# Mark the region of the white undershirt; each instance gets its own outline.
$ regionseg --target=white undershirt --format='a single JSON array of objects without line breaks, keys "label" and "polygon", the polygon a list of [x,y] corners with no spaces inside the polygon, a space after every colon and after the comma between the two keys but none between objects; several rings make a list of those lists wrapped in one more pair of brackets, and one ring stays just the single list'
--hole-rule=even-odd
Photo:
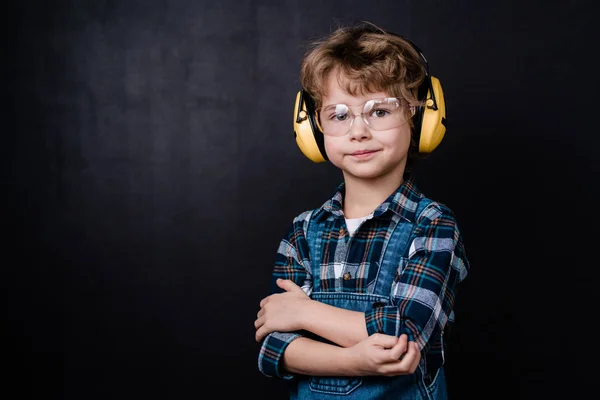
[{"label": "white undershirt", "polygon": [[[366,220],[372,218],[372,214],[363,217],[357,218],[345,218],[346,225],[349,236],[353,236],[353,235],[360,225]],[[343,270],[343,263],[335,263],[334,266],[336,279],[337,278],[341,277]]]},{"label": "white undershirt", "polygon": [[371,215],[369,215],[364,217],[358,218],[346,218],[345,220],[348,231],[350,236],[354,236],[353,235],[356,230],[360,225],[363,222],[371,217]]}]

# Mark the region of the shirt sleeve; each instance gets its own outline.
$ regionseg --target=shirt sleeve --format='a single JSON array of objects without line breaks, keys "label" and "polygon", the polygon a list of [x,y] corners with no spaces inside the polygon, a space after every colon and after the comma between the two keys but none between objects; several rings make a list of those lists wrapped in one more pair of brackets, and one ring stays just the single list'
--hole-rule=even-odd
[{"label": "shirt sleeve", "polygon": [[422,350],[437,328],[442,333],[446,324],[454,319],[453,306],[457,284],[466,277],[469,267],[461,235],[452,212],[446,207],[438,203],[434,203],[426,208],[419,218],[407,258],[392,286],[391,305],[374,308],[366,312],[365,317],[368,334],[379,333],[399,336],[406,333],[410,341],[415,341]]},{"label": "shirt sleeve", "polygon": [[[283,292],[275,283],[278,278],[292,280],[310,296],[312,289],[312,277],[310,265],[310,258],[308,244],[305,237],[305,224],[310,216],[310,212],[305,212],[294,219],[292,226],[280,243],[277,251],[275,263],[272,275],[271,288],[272,293]],[[302,336],[302,332],[273,332],[266,336],[261,345],[258,360],[258,369],[264,376],[291,379],[293,375],[286,373],[281,367],[282,356],[287,346],[295,339]]]}]

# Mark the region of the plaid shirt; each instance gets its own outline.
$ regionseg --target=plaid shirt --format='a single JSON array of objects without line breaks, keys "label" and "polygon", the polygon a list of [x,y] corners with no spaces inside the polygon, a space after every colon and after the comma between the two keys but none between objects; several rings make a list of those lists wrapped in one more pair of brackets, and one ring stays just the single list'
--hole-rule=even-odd
[{"label": "plaid shirt", "polygon": [[[411,180],[407,180],[374,211],[372,221],[359,227],[351,241],[346,230],[342,208],[344,189],[343,182],[333,197],[312,212],[306,211],[294,218],[291,229],[279,244],[273,274],[273,282],[278,278],[291,279],[310,295],[312,288],[312,273],[309,249],[305,234],[305,223],[311,218],[327,218],[331,220],[330,231],[323,234],[327,238],[320,264],[321,284],[320,291],[348,291],[364,293],[377,275],[376,268],[359,268],[363,273],[346,281],[334,275],[335,265],[341,263],[345,265],[378,265],[384,242],[390,237],[394,215],[415,223],[416,229],[407,254],[399,256],[398,272],[390,289],[390,305],[371,309],[365,313],[365,322],[368,334],[379,333],[398,336],[406,332],[410,341],[416,341],[422,351],[421,367],[433,374],[443,363],[443,329],[454,321],[453,306],[457,284],[466,277],[469,266],[462,239],[452,211],[441,203],[433,202],[417,217],[416,212],[418,201],[424,197]],[[258,368],[265,376],[291,378],[280,366],[283,353],[288,344],[304,333],[300,332],[273,332],[263,341],[258,359]],[[273,292],[278,291],[273,283]]]}]

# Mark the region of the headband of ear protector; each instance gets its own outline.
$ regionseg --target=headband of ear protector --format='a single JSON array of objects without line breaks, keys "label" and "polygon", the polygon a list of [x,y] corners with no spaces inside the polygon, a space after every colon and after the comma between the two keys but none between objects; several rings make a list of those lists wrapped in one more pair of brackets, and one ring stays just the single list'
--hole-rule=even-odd
[{"label": "headband of ear protector", "polygon": [[[413,118],[413,140],[416,145],[418,153],[423,154],[431,153],[441,142],[446,132],[446,110],[444,96],[440,81],[435,77],[430,75],[428,63],[420,49],[413,43],[400,35],[396,35],[407,41],[419,54],[424,64],[426,75],[425,79],[418,89],[417,95],[422,106],[417,106]],[[327,161],[327,156],[325,151],[323,134],[318,125],[314,101],[303,89],[297,92],[294,109],[294,132],[297,145],[305,156],[316,163],[322,163]],[[380,31],[371,31],[380,33]]]}]

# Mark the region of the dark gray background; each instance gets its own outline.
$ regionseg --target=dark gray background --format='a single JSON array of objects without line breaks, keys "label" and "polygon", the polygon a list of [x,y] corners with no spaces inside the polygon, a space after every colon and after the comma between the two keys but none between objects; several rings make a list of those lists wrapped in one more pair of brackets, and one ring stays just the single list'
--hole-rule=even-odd
[{"label": "dark gray background", "polygon": [[443,84],[449,116],[448,134],[440,147],[417,171],[417,184],[425,193],[455,210],[473,267],[457,298],[457,323],[450,340],[447,371],[451,398],[550,398],[587,393],[593,375],[598,268],[598,189],[597,73],[591,61],[598,47],[592,1],[258,1],[28,1],[6,3],[3,16],[4,85],[3,178],[3,306],[8,371],[5,381],[19,390],[8,398],[67,399],[199,399],[210,389],[223,390],[228,397],[284,398],[284,384],[259,375],[253,324],[260,299],[268,294],[271,269],[278,243],[293,216],[323,203],[342,178],[332,166],[312,164],[294,145],[291,120],[301,58],[307,44],[340,23],[366,19],[413,40],[425,52],[432,72]]}]

